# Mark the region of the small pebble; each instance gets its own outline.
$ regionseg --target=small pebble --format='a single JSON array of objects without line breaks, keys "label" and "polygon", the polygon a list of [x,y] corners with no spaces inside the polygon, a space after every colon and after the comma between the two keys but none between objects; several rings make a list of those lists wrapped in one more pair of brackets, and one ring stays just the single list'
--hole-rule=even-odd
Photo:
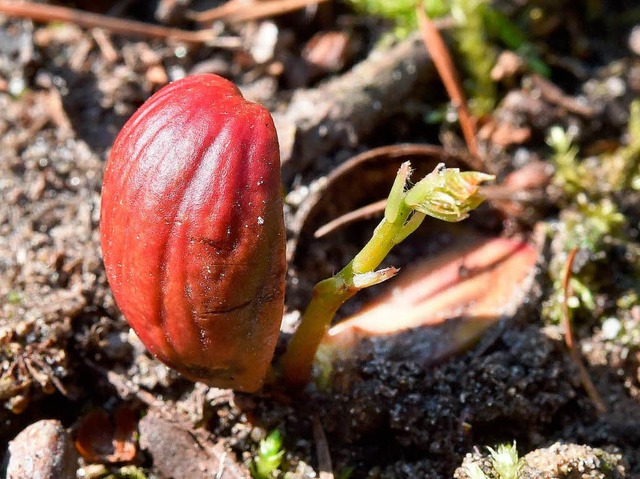
[{"label": "small pebble", "polygon": [[9,456],[7,470],[7,479],[74,479],[76,475],[78,456],[68,433],[58,420],[41,420],[29,426],[17,435],[14,440],[9,443],[8,450]]},{"label": "small pebble", "polygon": [[618,318],[613,317],[609,317],[603,321],[602,326],[602,333],[605,339],[612,340],[616,338],[619,334],[622,328],[621,323]]},{"label": "small pebble", "polygon": [[629,36],[628,43],[629,48],[635,55],[640,55],[640,25],[636,25],[631,31]]}]

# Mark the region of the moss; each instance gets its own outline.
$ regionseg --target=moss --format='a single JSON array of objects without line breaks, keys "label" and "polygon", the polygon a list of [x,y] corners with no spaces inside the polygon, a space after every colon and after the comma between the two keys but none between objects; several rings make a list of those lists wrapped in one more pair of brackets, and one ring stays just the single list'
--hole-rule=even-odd
[{"label": "moss", "polygon": [[624,462],[619,454],[613,454],[603,450],[581,445],[557,443],[547,448],[534,450],[522,458],[518,458],[515,446],[505,445],[498,446],[497,451],[489,448],[489,454],[482,455],[478,453],[468,454],[465,458],[462,466],[455,471],[454,478],[459,479],[535,479],[543,477],[552,477],[560,479],[567,479],[577,477],[591,477],[605,479],[621,479],[626,476]]},{"label": "moss", "polygon": [[511,444],[504,444],[498,445],[495,449],[487,446],[488,457],[475,454],[467,455],[463,463],[454,476],[457,479],[518,479],[524,462],[519,457],[515,441]]},{"label": "moss", "polygon": [[259,447],[256,455],[250,465],[251,476],[255,479],[270,479],[274,477],[279,469],[284,453],[282,446],[283,438],[281,432],[276,429],[270,433],[267,437],[260,441]]},{"label": "moss", "polygon": [[6,299],[9,304],[16,305],[21,305],[22,303],[22,297],[20,293],[16,291],[11,291],[6,294]]},{"label": "moss", "polygon": [[490,456],[492,465],[497,474],[500,479],[518,479],[521,468],[523,464],[521,459],[519,459],[518,453],[515,441],[511,444],[501,444],[495,449],[489,447]]},{"label": "moss", "polygon": [[475,115],[480,116],[490,113],[495,105],[497,93],[495,83],[491,77],[491,73],[497,57],[495,47],[490,43],[485,25],[485,11],[491,8],[484,0],[451,0],[451,13],[456,23],[455,36],[458,51],[462,57],[467,78],[465,82],[466,88],[471,98],[470,109]]},{"label": "moss", "polygon": [[[571,135],[558,127],[551,128],[547,142],[553,149],[551,160],[555,166],[554,185],[564,193],[560,204],[561,210],[558,220],[548,223],[548,231],[552,239],[552,255],[549,272],[554,287],[543,307],[543,317],[550,322],[558,322],[562,317],[563,290],[562,283],[568,252],[574,248],[579,248],[582,257],[574,265],[571,282],[573,293],[568,305],[580,317],[594,316],[598,294],[605,293],[611,298],[637,298],[640,287],[640,267],[637,260],[637,245],[632,241],[630,231],[639,220],[625,217],[621,202],[640,187],[640,102],[633,102],[630,108],[628,131],[628,143],[610,154],[586,159],[580,158],[579,148],[573,144]],[[622,310],[623,303],[617,306],[611,304],[608,313],[615,315]],[[629,307],[633,302],[625,301],[624,306]]]},{"label": "moss", "polygon": [[579,159],[579,149],[572,143],[573,139],[571,134],[558,127],[554,127],[550,130],[547,141],[554,151],[551,159],[556,169],[554,181],[571,200],[580,194],[586,194],[592,197],[601,198],[626,189],[640,191],[640,100],[636,100],[631,103],[630,107],[626,138],[628,143],[619,147],[613,153],[586,160]]},{"label": "moss", "polygon": [[[377,16],[391,20],[395,26],[394,34],[401,39],[417,28],[417,20],[415,14],[415,0],[351,0],[351,3],[357,11],[361,12],[368,15]],[[425,7],[427,12],[430,17],[435,18],[443,16],[450,12],[450,8],[448,0],[425,0]]]},{"label": "moss", "polygon": [[[489,0],[425,0],[425,6],[428,16],[435,18],[451,15],[455,22],[456,27],[453,31],[455,52],[459,55],[464,71],[464,86],[470,98],[469,105],[473,113],[478,116],[490,113],[494,108],[497,97],[496,85],[490,75],[497,58],[497,47],[504,47],[514,51],[524,59],[531,71],[547,76],[550,72],[549,68],[540,58],[537,47],[527,39],[527,35],[523,29],[504,14],[492,6]],[[392,21],[395,25],[394,34],[401,39],[417,28],[414,0],[351,0],[351,4],[359,11],[365,14],[382,17]]]}]

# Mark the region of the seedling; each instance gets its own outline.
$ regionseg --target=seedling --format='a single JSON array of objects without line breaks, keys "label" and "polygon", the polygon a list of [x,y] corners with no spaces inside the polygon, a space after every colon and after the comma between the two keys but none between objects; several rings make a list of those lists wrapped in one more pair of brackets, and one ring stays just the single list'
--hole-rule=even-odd
[{"label": "seedling", "polygon": [[252,461],[250,466],[251,474],[254,479],[270,479],[274,476],[274,472],[280,467],[284,453],[282,446],[282,435],[280,431],[276,429],[265,438],[260,441],[258,452]]},{"label": "seedling", "polygon": [[[491,466],[495,472],[497,479],[518,479],[521,470],[523,466],[523,460],[519,457],[515,441],[513,444],[499,444],[496,449],[487,446]],[[487,475],[480,467],[477,463],[473,462],[464,466],[464,470],[470,479],[488,479]]]},{"label": "seedling", "polygon": [[501,444],[495,449],[488,447],[493,468],[495,469],[501,479],[518,479],[523,463],[519,458],[515,440],[513,444]]},{"label": "seedling", "polygon": [[334,276],[317,284],[314,289],[312,299],[303,316],[302,321],[291,341],[283,359],[283,374],[289,384],[300,386],[308,382],[314,357],[321,340],[325,335],[338,308],[361,289],[383,282],[396,274],[396,268],[376,269],[393,247],[417,229],[427,215],[446,221],[459,221],[467,217],[469,211],[475,208],[483,201],[478,192],[478,185],[492,176],[476,172],[461,172],[456,169],[447,169],[442,164],[407,191],[406,186],[410,176],[410,163],[404,163],[397,174],[389,196],[383,219],[374,231],[372,238],[347,266]]},{"label": "seedling", "polygon": [[[214,386],[253,392],[261,387],[273,355],[284,307],[285,247],[278,142],[271,117],[265,108],[245,100],[233,84],[215,75],[197,75],[175,82],[160,90],[134,114],[117,137],[105,171],[101,217],[101,239],[107,275],[117,304],[144,344],[158,358],[187,377]],[[346,267],[333,277],[317,284],[310,303],[282,361],[282,378],[291,385],[301,386],[308,382],[314,355],[338,308],[358,291],[395,275],[395,268],[376,269],[392,248],[414,231],[427,215],[447,221],[460,221],[483,201],[478,192],[479,184],[493,176],[439,167],[410,188],[406,186],[412,170],[406,162],[397,173],[383,218],[367,244]]]}]

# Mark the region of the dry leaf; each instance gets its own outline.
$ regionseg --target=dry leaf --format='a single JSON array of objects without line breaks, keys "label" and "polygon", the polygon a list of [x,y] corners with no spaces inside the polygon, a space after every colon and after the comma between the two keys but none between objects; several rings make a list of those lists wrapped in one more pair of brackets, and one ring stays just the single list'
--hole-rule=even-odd
[{"label": "dry leaf", "polygon": [[136,447],[134,436],[137,430],[137,418],[134,410],[126,406],[119,407],[112,418],[102,409],[93,410],[81,418],[77,429],[75,443],[77,451],[89,462],[112,463],[132,461],[136,454]]}]

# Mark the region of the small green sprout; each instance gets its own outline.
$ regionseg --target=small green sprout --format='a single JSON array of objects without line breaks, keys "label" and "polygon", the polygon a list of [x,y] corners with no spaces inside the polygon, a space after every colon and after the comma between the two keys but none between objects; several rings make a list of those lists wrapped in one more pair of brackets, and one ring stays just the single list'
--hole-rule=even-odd
[{"label": "small green sprout", "polygon": [[[513,444],[501,444],[495,449],[487,447],[491,464],[491,468],[495,471],[495,477],[492,473],[491,477],[498,479],[518,479],[521,470],[523,466],[523,460],[519,458],[515,441]],[[464,471],[470,479],[490,479],[487,475],[476,462],[471,462],[463,466]]]},{"label": "small green sprout", "polygon": [[500,479],[518,479],[523,463],[519,458],[515,440],[512,444],[501,444],[495,449],[487,447],[490,453],[490,458],[494,469],[498,474]]},{"label": "small green sprout", "polygon": [[470,479],[489,479],[482,469],[481,469],[479,465],[475,463],[471,463],[464,466],[464,470]]},{"label": "small green sprout", "polygon": [[389,195],[384,217],[374,231],[372,237],[351,262],[335,275],[316,284],[312,298],[293,337],[282,359],[282,371],[286,382],[295,387],[301,387],[308,383],[315,356],[322,339],[327,332],[334,316],[340,306],[362,289],[382,282],[394,276],[398,271],[394,268],[377,269],[393,247],[401,242],[419,226],[427,215],[446,221],[455,222],[465,219],[470,211],[478,206],[483,200],[479,192],[480,184],[494,177],[480,172],[461,172],[455,168],[446,168],[441,164],[411,188],[407,187],[411,172],[408,161],[400,167]]},{"label": "small green sprout", "polygon": [[586,190],[589,185],[589,173],[577,159],[578,153],[578,148],[573,145],[573,135],[559,126],[554,126],[549,131],[546,141],[548,145],[552,148],[553,154],[551,159],[555,167],[554,182],[560,186],[567,194],[572,196]]},{"label": "small green sprout", "polygon": [[[607,277],[600,274],[598,263],[605,261],[613,243],[624,245],[632,251],[633,247],[626,234],[627,220],[617,204],[618,196],[613,194],[633,187],[633,176],[639,173],[640,142],[633,133],[640,133],[640,103],[631,103],[628,128],[629,143],[609,155],[584,159],[580,158],[578,148],[573,143],[573,135],[557,126],[550,129],[546,142],[553,150],[552,161],[555,167],[554,182],[565,193],[558,222],[550,224],[549,232],[554,238],[554,254],[550,263],[550,275],[553,280],[553,292],[543,305],[543,315],[548,322],[557,323],[563,316],[562,306],[564,295],[562,280],[567,253],[575,247],[589,254],[590,261],[574,272],[570,280],[572,294],[567,304],[575,313],[590,314],[595,310],[595,297],[601,288],[607,287]],[[624,288],[633,287],[633,278],[625,282],[618,282],[620,293],[624,295]]]},{"label": "small green sprout", "polygon": [[435,170],[417,183],[406,195],[405,199],[406,203],[418,212],[449,222],[456,222],[467,218],[470,211],[478,207],[484,199],[478,192],[478,183],[493,179],[493,176],[478,172],[461,172],[455,168],[445,168],[443,164],[439,164]]},{"label": "small green sprout", "polygon": [[280,431],[276,429],[270,433],[267,437],[261,440],[256,457],[252,461],[250,465],[250,470],[251,474],[254,479],[271,479],[276,476],[274,474],[278,469],[282,461],[284,453],[282,446],[283,439]]},{"label": "small green sprout", "polygon": [[20,305],[22,302],[22,297],[19,292],[15,291],[9,291],[6,296],[6,299],[9,304],[16,305]]}]

